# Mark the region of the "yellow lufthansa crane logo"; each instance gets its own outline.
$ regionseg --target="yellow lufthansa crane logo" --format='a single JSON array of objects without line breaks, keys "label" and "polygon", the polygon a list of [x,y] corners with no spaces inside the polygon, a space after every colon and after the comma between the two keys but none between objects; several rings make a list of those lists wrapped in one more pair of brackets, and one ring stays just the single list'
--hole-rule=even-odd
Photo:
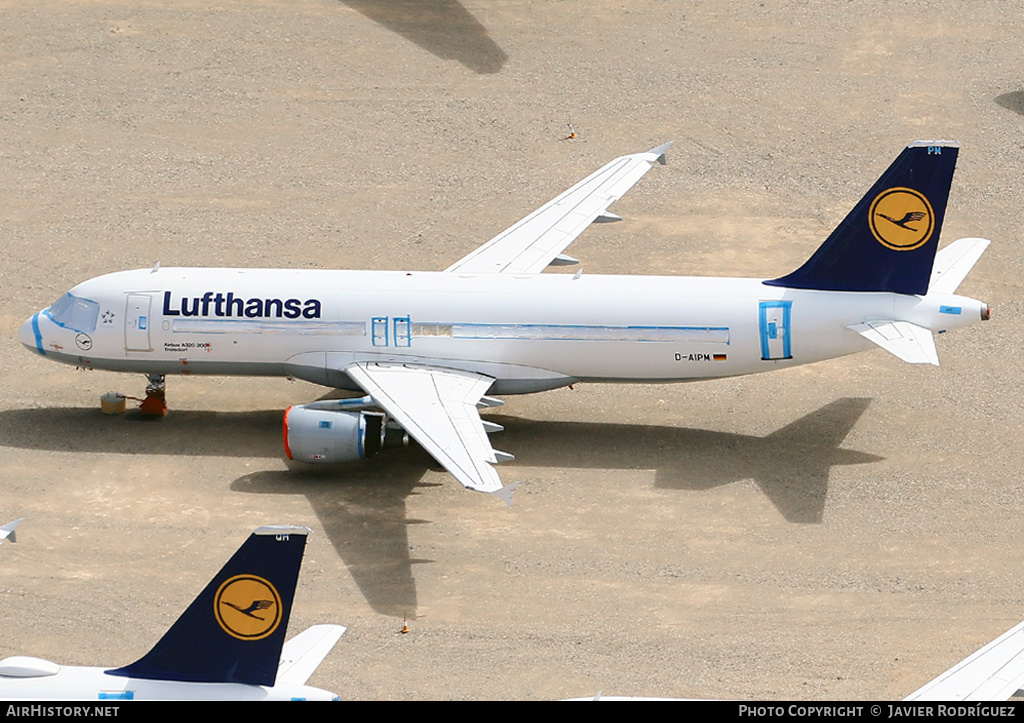
[{"label": "yellow lufthansa crane logo", "polygon": [[934,230],[934,212],[928,200],[924,195],[912,189],[899,187],[889,189],[879,194],[872,203],[869,212],[869,225],[874,236],[881,244],[893,250],[906,251],[919,248],[929,240]]},{"label": "yellow lufthansa crane logo", "polygon": [[254,575],[237,575],[227,580],[219,587],[214,600],[214,612],[216,620],[222,629],[231,636],[241,640],[254,641],[265,638],[274,632],[281,620],[282,613],[280,596],[275,588],[269,581]]}]

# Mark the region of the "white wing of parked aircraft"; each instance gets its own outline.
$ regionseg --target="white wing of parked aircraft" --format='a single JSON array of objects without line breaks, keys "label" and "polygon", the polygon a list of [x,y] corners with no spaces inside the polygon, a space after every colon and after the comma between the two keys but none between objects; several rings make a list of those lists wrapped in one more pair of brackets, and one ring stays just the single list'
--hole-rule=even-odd
[{"label": "white wing of parked aircraft", "polygon": [[[491,464],[498,462],[476,408],[495,378],[445,369],[409,365],[388,365],[359,363],[345,369],[379,406],[400,423],[404,429],[467,488],[496,494],[510,506],[517,482],[505,487]],[[623,156],[612,161],[446,269],[446,272],[467,274],[488,273],[527,274],[539,273],[553,263],[575,263],[574,259],[559,256],[592,222],[622,220],[606,209],[639,181],[656,161],[664,164],[671,141],[645,153]],[[502,454],[503,462],[513,455]]]},{"label": "white wing of parked aircraft", "polygon": [[[602,222],[622,220],[619,216],[607,212],[608,207],[641,179],[656,161],[665,164],[665,153],[673,143],[669,142],[647,152],[618,157],[449,267],[445,271],[468,274],[485,273],[531,274],[541,272],[556,259],[563,250],[595,221]],[[565,258],[568,263],[574,263],[575,259]]]},{"label": "white wing of parked aircraft", "polygon": [[1022,622],[905,698],[908,701],[1004,701],[1018,694],[1024,684],[1024,622]]},{"label": "white wing of parked aircraft", "polygon": [[397,420],[402,427],[467,488],[496,494],[511,505],[511,493],[516,484],[505,487],[492,466],[498,459],[491,445],[476,406],[494,381],[491,377],[464,372],[404,364],[360,363],[346,368],[346,373],[362,387],[380,407]]},{"label": "white wing of parked aircraft", "polygon": [[19,518],[0,527],[0,545],[5,539],[9,539],[12,542],[16,542],[16,528],[20,525],[24,518]]}]

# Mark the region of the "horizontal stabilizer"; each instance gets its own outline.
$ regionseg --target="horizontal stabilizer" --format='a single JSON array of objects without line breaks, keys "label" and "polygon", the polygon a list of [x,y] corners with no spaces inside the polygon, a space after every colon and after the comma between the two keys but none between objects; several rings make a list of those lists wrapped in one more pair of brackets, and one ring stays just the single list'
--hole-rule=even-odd
[{"label": "horizontal stabilizer", "polygon": [[846,326],[906,362],[917,364],[927,363],[940,366],[932,334],[929,330],[905,321],[875,321]]},{"label": "horizontal stabilizer", "polygon": [[284,644],[277,676],[277,685],[304,685],[346,630],[345,626],[324,624],[310,627]]},{"label": "horizontal stabilizer", "polygon": [[1021,623],[911,694],[905,701],[1005,701],[1016,694],[1024,684],[1024,623]]},{"label": "horizontal stabilizer", "polygon": [[928,289],[929,293],[942,293],[953,294],[968,274],[990,244],[989,240],[978,238],[963,238],[955,241],[938,252],[935,259]]}]

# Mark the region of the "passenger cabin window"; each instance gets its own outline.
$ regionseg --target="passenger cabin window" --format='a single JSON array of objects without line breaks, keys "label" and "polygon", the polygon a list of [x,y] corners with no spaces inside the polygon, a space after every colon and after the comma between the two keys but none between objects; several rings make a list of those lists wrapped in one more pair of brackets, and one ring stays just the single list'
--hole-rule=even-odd
[{"label": "passenger cabin window", "polygon": [[69,293],[60,298],[45,312],[49,318],[62,327],[68,328],[80,332],[91,333],[95,331],[99,312],[99,306],[96,302],[73,296]]}]

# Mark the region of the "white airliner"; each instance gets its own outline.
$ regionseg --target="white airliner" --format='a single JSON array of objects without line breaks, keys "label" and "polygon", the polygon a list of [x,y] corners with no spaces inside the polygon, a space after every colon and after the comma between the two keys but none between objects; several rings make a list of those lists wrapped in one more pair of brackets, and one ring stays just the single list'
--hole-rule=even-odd
[{"label": "white airliner", "polygon": [[0,544],[2,544],[5,539],[9,539],[12,543],[16,541],[16,528],[20,525],[24,518],[20,518],[18,519],[0,526]]},{"label": "white airliner", "polygon": [[1024,694],[1021,690],[1024,686],[1024,622],[1022,622],[917,690],[904,700],[911,701],[1001,701]]},{"label": "white airliner", "polygon": [[988,319],[988,305],[953,293],[989,244],[984,239],[961,239],[936,253],[959,144],[946,141],[912,142],[808,261],[794,273],[775,279],[540,274],[548,266],[576,262],[561,253],[590,223],[620,219],[606,210],[663,157],[670,144],[614,160],[442,272],[185,268],[155,268],[107,274],[82,283],[22,324],[21,343],[41,356],[80,367],[146,373],[151,381],[145,408],[163,413],[164,374],[286,375],[366,396],[291,407],[284,415],[284,441],[288,458],[315,463],[334,463],[372,456],[404,429],[467,488],[497,494],[510,505],[512,484],[504,487],[492,464],[512,457],[492,449],[487,434],[501,428],[482,420],[477,409],[501,403],[489,395],[540,392],[581,382],[671,382],[741,375],[805,364],[881,346],[907,362],[939,364],[932,334]]},{"label": "white airliner", "polygon": [[284,643],[308,528],[289,526],[266,526],[255,531],[149,653],[135,663],[121,668],[63,666],[38,658],[18,656],[0,660],[0,700],[338,700],[333,693],[304,685],[344,632],[345,626],[317,624]]}]

